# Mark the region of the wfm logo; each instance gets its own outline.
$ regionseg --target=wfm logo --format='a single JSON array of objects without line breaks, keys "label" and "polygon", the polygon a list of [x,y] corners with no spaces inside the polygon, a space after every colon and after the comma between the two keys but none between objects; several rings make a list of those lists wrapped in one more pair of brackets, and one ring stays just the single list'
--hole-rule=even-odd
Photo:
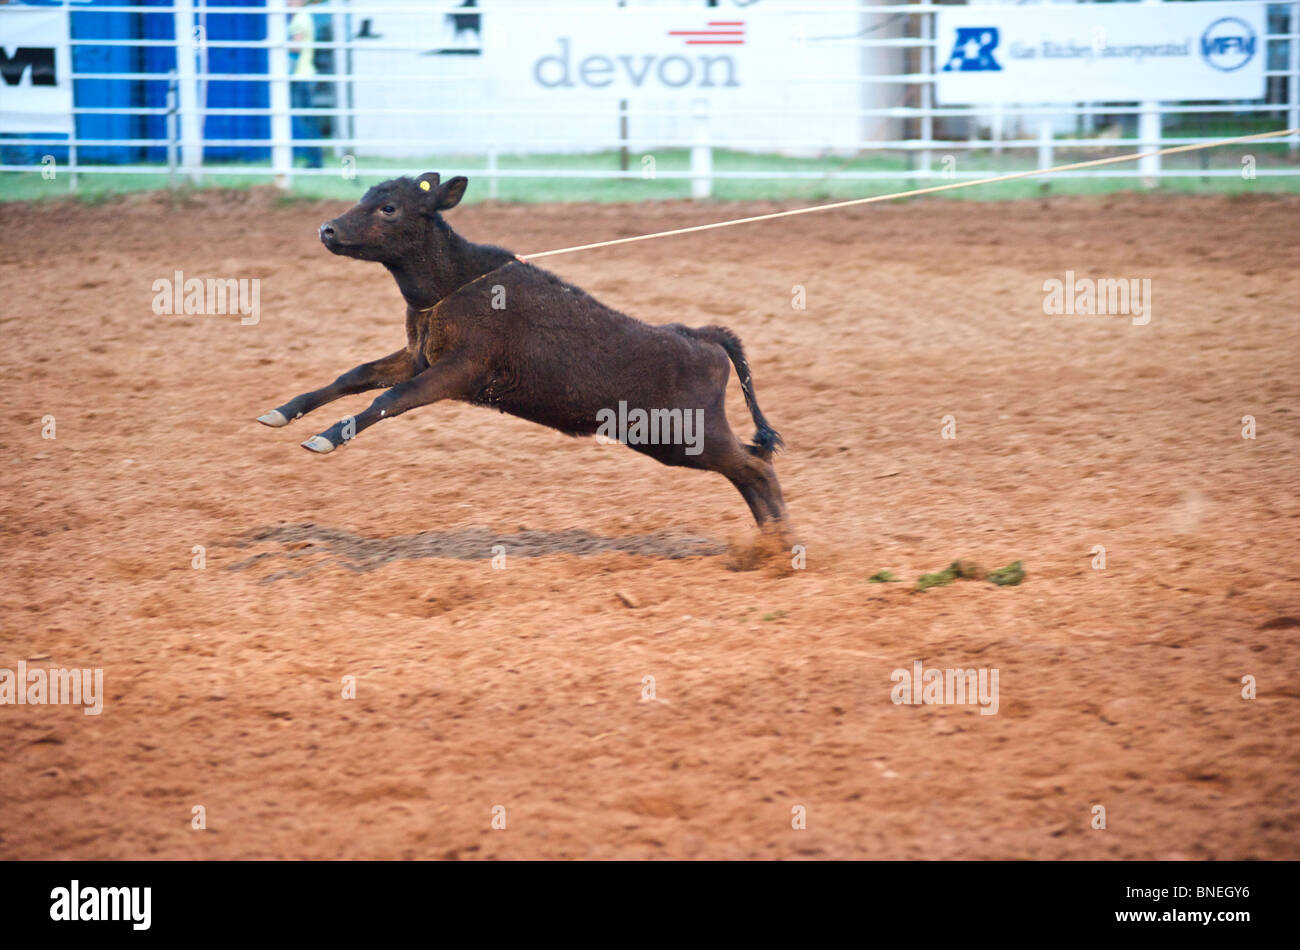
[{"label": "wfm logo", "polygon": [[1211,23],[1201,37],[1201,53],[1206,62],[1215,69],[1226,72],[1236,71],[1250,62],[1256,52],[1258,41],[1256,34],[1249,24],[1237,17],[1223,17]]}]

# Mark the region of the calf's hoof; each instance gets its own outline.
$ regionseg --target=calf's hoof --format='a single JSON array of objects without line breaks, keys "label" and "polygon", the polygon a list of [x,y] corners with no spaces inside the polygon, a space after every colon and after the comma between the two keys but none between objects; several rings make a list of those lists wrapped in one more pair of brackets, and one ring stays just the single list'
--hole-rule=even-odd
[{"label": "calf's hoof", "polygon": [[334,444],[328,439],[322,436],[317,435],[301,443],[302,447],[317,453],[324,454],[332,452],[335,448]]},{"label": "calf's hoof", "polygon": [[290,420],[278,409],[273,409],[258,417],[257,421],[265,425],[272,427],[282,427],[288,424]]}]

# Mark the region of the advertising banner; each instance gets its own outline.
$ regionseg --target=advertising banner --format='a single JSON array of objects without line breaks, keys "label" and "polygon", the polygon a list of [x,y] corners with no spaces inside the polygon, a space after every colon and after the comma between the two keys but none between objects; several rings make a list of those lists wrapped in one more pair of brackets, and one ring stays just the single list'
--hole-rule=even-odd
[{"label": "advertising banner", "polygon": [[975,6],[946,9],[936,13],[936,99],[940,104],[1055,103],[1118,101],[1258,99],[1265,95],[1265,3],[1199,2],[1150,5],[1119,4],[1036,7]]}]

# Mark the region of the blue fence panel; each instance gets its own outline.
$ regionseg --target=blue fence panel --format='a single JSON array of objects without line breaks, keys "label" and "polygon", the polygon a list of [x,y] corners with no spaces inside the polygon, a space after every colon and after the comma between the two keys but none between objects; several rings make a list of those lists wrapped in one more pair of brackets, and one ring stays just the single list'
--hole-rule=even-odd
[{"label": "blue fence panel", "polygon": [[[73,40],[118,39],[136,38],[136,14],[94,11],[94,6],[114,4],[117,0],[93,0],[89,4],[80,3],[70,11],[70,35]],[[79,108],[126,108],[137,104],[137,82],[123,79],[75,79],[73,86],[74,105]],[[126,73],[136,70],[139,62],[139,49],[125,46],[73,46],[71,58],[75,72]],[[129,114],[78,115],[74,118],[77,138],[110,139],[129,139],[134,137],[138,126],[135,117]],[[83,146],[78,148],[78,162],[113,163],[129,163],[140,159],[140,148],[130,146]]]},{"label": "blue fence panel", "polygon": [[[73,46],[71,68],[78,73],[158,74],[159,79],[109,78],[77,79],[72,83],[75,108],[166,108],[170,72],[177,68],[177,49],[170,46],[89,46]],[[200,108],[270,107],[269,85],[264,78],[269,65],[266,49],[214,48],[198,45],[198,65],[204,72],[248,75],[259,78],[199,82]],[[132,5],[164,8],[158,14],[97,11],[96,6],[125,5],[123,0],[79,0],[69,11],[70,36],[74,40],[174,40],[176,23],[170,0],[128,0]],[[114,114],[77,114],[73,120],[78,139],[114,140],[167,139],[166,115]],[[265,13],[203,15],[201,6],[196,8],[208,40],[265,40],[267,30]],[[89,145],[78,147],[78,162],[112,164],[163,163],[166,158],[166,144],[151,147],[132,145]],[[203,139],[270,140],[269,116],[205,116]],[[52,134],[50,146],[4,146],[0,136],[0,163],[38,165],[43,155],[52,153],[60,164],[70,159],[64,136]],[[204,161],[268,162],[270,146],[205,146]],[[265,0],[221,0],[221,5],[264,9]],[[62,6],[61,0],[26,0],[34,5]],[[182,56],[192,53],[186,38],[182,38]]]},{"label": "blue fence panel", "polygon": [[[175,18],[170,8],[170,0],[133,0],[138,5],[169,7],[166,12],[137,14],[137,36],[142,39],[155,40],[173,40],[175,30]],[[139,73],[159,73],[163,78],[178,66],[174,47],[140,47]],[[138,105],[151,108],[166,108],[169,80],[139,80],[137,91]],[[139,115],[138,132],[140,138],[167,139],[167,121],[164,115]],[[166,162],[166,146],[144,148],[140,157],[143,162]]]},{"label": "blue fence panel", "polygon": [[[210,108],[269,108],[269,84],[263,80],[231,80],[206,82],[206,106]],[[265,40],[267,36],[267,15],[261,12],[254,14],[211,14],[206,17],[206,37],[211,40]],[[214,73],[240,73],[265,75],[268,70],[268,52],[264,49],[240,48],[211,48],[207,54],[208,71]],[[204,139],[270,139],[270,120],[268,116],[207,116],[204,129]],[[265,162],[270,158],[270,146],[205,146],[205,161],[232,161]],[[264,0],[222,0],[222,6],[265,7]]]}]

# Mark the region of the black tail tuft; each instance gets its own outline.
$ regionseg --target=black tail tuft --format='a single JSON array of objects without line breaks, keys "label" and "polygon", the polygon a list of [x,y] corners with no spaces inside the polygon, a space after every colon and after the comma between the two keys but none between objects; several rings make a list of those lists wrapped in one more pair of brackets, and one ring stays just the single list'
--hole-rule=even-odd
[{"label": "black tail tuft", "polygon": [[753,444],[747,447],[753,454],[762,459],[770,459],[773,454],[784,446],[784,442],[779,433],[765,423],[759,426],[753,438]]},{"label": "black tail tuft", "polygon": [[746,447],[754,456],[768,461],[775,451],[785,445],[778,432],[771,427],[758,406],[748,365],[739,339],[729,328],[718,326],[707,326],[693,331],[697,337],[720,345],[725,351],[735,367],[747,407],[757,428],[751,445]]}]

